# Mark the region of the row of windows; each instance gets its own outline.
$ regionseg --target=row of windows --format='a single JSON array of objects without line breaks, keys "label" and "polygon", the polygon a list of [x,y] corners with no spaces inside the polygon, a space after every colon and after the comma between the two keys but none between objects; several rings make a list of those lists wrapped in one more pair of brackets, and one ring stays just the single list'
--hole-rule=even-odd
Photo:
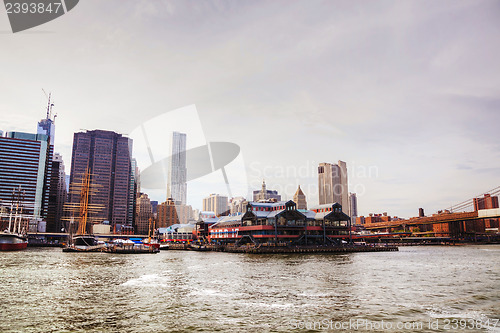
[{"label": "row of windows", "polygon": [[28,150],[33,150],[34,152],[37,148],[39,151],[41,144],[41,142],[37,141],[32,141],[24,142],[20,141],[17,139],[7,139],[0,137],[0,144],[1,144],[0,148],[7,147],[5,148],[13,147],[17,147]]},{"label": "row of windows", "polygon": [[267,207],[263,207],[255,206],[252,207],[253,211],[272,211],[281,210],[285,209],[286,206],[282,205],[284,206]]},{"label": "row of windows", "polygon": [[30,178],[37,179],[38,175],[38,170],[30,172],[23,170],[4,170],[0,169],[0,178],[8,178],[23,179]]},{"label": "row of windows", "polygon": [[23,164],[27,163],[31,165],[38,165],[39,161],[39,157],[38,156],[34,157],[30,156],[10,156],[4,157],[0,155],[0,160],[2,165],[7,165],[5,166],[12,165]]}]

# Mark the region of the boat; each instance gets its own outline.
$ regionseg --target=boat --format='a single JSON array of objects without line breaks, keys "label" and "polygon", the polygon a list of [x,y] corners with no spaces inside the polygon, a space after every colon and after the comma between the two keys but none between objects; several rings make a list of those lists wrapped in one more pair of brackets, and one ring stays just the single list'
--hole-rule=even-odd
[{"label": "boat", "polygon": [[[153,238],[152,237],[152,232],[153,234],[151,223],[152,223],[152,219],[150,217],[149,221],[149,225],[148,236],[149,237],[142,240],[142,244],[150,249],[150,251],[154,251],[154,253],[156,253],[160,251],[160,244],[157,239]],[[154,225],[153,228],[154,230]]]},{"label": "boat", "polygon": [[4,232],[0,234],[0,251],[13,251],[26,249],[28,244],[27,237],[26,237],[21,234],[10,232],[9,230],[5,230]]},{"label": "boat", "polygon": [[151,237],[151,218],[149,224],[149,234],[147,238],[141,240],[140,238],[132,240],[133,239],[121,239],[119,238],[108,244],[104,251],[110,253],[131,254],[154,253],[160,252],[160,243],[155,239]]},{"label": "boat", "polygon": [[78,193],[80,197],[80,202],[76,204],[70,204],[66,207],[69,212],[78,213],[78,218],[77,222],[78,228],[75,235],[73,232],[75,221],[74,216],[70,219],[68,243],[63,249],[63,252],[100,252],[105,250],[106,244],[98,241],[92,233],[92,223],[90,219],[91,215],[103,209],[100,205],[90,204],[89,201],[90,196],[98,192],[97,191],[91,182],[92,175],[87,167],[86,171],[83,175],[81,183],[77,184],[72,184],[70,191],[73,193]]},{"label": "boat", "polygon": [[197,251],[208,251],[212,250],[205,245],[191,243],[191,244],[188,245],[187,249]]},{"label": "boat", "polygon": [[161,242],[159,246],[159,248],[161,251],[166,250],[168,250],[170,246],[169,244],[165,242]]},{"label": "boat", "polygon": [[116,239],[104,249],[104,252],[124,254],[130,254],[153,253],[159,253],[159,244],[151,243],[136,243],[132,241],[127,239],[128,240]]},{"label": "boat", "polygon": [[63,252],[99,252],[103,251],[106,247],[106,245],[97,241],[93,235],[76,235],[71,238],[71,243],[67,245],[67,246],[63,248]]},{"label": "boat", "polygon": [[[27,248],[28,242],[24,227],[22,221],[22,214],[23,206],[21,203],[21,196],[25,193],[21,194],[21,186],[18,190],[14,189],[13,192],[13,198],[10,209],[9,221],[8,228],[4,230],[4,232],[0,234],[0,251],[11,251],[22,250]],[[18,197],[15,207],[15,215],[13,221],[14,202],[14,198]]]},{"label": "boat", "polygon": [[135,239],[136,241],[129,239],[115,239],[110,245],[109,243],[104,252],[116,253],[129,254],[152,253],[158,253],[160,250],[160,243],[156,239],[152,238],[151,233],[152,233],[151,226],[152,220],[150,217],[149,222],[149,229],[148,238],[140,239]]}]

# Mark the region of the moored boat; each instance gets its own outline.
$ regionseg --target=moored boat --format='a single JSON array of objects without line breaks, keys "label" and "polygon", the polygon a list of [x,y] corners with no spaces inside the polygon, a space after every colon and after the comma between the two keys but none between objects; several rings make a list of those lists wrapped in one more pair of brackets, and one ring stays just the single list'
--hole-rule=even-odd
[{"label": "moored boat", "polygon": [[99,252],[104,250],[106,246],[104,243],[99,243],[93,235],[77,235],[72,238],[72,243],[67,246],[63,248],[63,252]]},{"label": "moored boat", "polygon": [[28,242],[25,231],[26,221],[23,221],[23,203],[24,193],[20,185],[18,189],[13,189],[8,226],[3,233],[0,233],[0,251],[12,251],[27,249]]},{"label": "moored boat", "polygon": [[20,234],[10,232],[6,229],[4,232],[0,234],[0,251],[14,251],[19,250],[26,249],[27,247],[28,242],[26,237]]},{"label": "moored boat", "polygon": [[[71,217],[70,219],[68,245],[63,248],[63,252],[101,252],[106,248],[106,244],[98,241],[92,233],[92,224],[91,215],[96,213],[103,208],[99,205],[90,203],[90,196],[97,193],[91,181],[92,175],[88,167],[86,171],[82,176],[81,183],[74,183],[70,185],[70,192],[75,195],[78,194],[80,197],[80,202],[75,204],[69,203],[65,208],[74,215],[78,214],[78,218]],[[75,235],[73,235],[73,227],[76,222],[78,228]]]},{"label": "moored boat", "polygon": [[124,246],[117,245],[109,246],[104,249],[104,252],[114,253],[125,254],[135,254],[154,253],[158,253],[160,249],[153,246],[149,246],[149,244],[135,244],[130,246],[122,245]]},{"label": "moored boat", "polygon": [[116,239],[111,243],[103,250],[106,252],[113,253],[130,254],[153,253],[159,253],[159,243],[145,243],[141,242],[137,243],[129,240]]}]

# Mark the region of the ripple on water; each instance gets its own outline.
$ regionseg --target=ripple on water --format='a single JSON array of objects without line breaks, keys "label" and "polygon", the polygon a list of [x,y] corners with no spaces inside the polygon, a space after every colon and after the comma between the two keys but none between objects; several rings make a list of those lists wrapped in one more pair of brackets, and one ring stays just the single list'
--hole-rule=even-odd
[{"label": "ripple on water", "polygon": [[169,286],[168,282],[170,282],[168,278],[164,276],[160,276],[159,274],[147,274],[140,276],[141,277],[131,279],[121,284],[122,286],[129,287],[167,287]]}]

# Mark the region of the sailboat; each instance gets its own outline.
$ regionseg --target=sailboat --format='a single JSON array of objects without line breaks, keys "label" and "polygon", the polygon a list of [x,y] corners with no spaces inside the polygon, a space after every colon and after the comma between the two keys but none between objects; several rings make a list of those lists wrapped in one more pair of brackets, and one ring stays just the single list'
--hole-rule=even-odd
[{"label": "sailboat", "polygon": [[[20,185],[16,195],[16,188],[12,192],[12,201],[10,207],[9,224],[8,228],[3,231],[0,235],[0,251],[10,251],[23,250],[28,247],[28,239],[26,236],[26,230],[23,225],[23,211],[22,196],[24,196],[24,192],[21,192],[21,187]],[[13,213],[14,209],[14,201],[17,195],[14,219],[12,222]]]},{"label": "sailboat", "polygon": [[70,217],[68,244],[63,248],[63,252],[98,252],[103,250],[105,246],[104,244],[99,244],[92,232],[92,222],[89,220],[91,215],[101,210],[102,206],[89,203],[90,196],[97,193],[97,189],[92,185],[91,180],[92,176],[87,167],[87,169],[83,176],[80,184],[72,184],[72,189],[69,190],[73,193],[79,193],[80,197],[80,203],[70,203],[66,206],[66,210],[74,214],[78,212],[78,218],[76,222],[79,225],[75,235],[73,234],[75,221],[74,217]]},{"label": "sailboat", "polygon": [[14,199],[16,196],[16,189],[13,190],[12,200],[10,210],[9,221],[8,228],[3,231],[0,235],[0,251],[12,251],[26,249],[28,243],[25,229],[22,222],[22,212],[23,208],[22,201],[22,197],[21,186],[17,191],[17,198],[16,203],[14,220],[12,220],[14,207]]}]

